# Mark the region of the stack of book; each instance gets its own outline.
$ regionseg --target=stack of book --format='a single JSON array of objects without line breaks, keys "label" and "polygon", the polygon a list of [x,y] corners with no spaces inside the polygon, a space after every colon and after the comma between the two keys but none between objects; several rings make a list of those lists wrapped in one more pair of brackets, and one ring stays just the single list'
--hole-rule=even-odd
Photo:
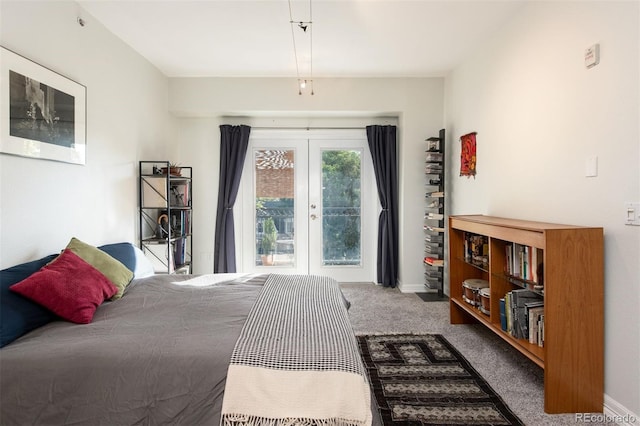
[{"label": "stack of book", "polygon": [[192,212],[188,210],[171,210],[171,228],[173,236],[187,236],[191,234],[191,222],[190,217]]},{"label": "stack of book", "polygon": [[537,248],[516,243],[510,243],[505,246],[505,270],[507,274],[524,280],[531,281],[542,286],[543,284],[543,251]]},{"label": "stack of book", "polygon": [[185,264],[187,260],[187,242],[186,238],[178,238],[174,243],[174,261],[176,266],[180,266]]},{"label": "stack of book", "polygon": [[438,152],[428,151],[425,157],[425,158],[427,162],[442,162],[443,160],[443,154]]},{"label": "stack of book", "polygon": [[425,243],[425,253],[432,256],[433,257],[440,257],[443,253],[443,247],[436,243]]},{"label": "stack of book", "polygon": [[464,235],[464,252],[465,260],[476,265],[484,268],[488,267],[488,257],[489,249],[488,238],[489,237],[466,232]]},{"label": "stack of book", "polygon": [[425,167],[425,173],[428,174],[438,174],[442,173],[443,169],[441,164],[435,163],[427,163]]},{"label": "stack of book", "polygon": [[541,347],[544,345],[544,300],[538,293],[525,289],[517,289],[506,293],[504,298],[500,299],[500,310],[501,326],[504,331],[519,339],[527,339],[531,344],[536,344]]}]

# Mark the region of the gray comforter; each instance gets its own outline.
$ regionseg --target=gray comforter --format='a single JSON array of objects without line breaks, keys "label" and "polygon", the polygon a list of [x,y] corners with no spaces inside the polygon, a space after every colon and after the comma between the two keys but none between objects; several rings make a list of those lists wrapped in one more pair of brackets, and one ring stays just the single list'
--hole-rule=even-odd
[{"label": "gray comforter", "polygon": [[236,341],[250,309],[259,293],[266,276],[249,277],[202,287],[180,285],[172,282],[188,280],[194,276],[160,275],[133,282],[122,299],[99,306],[92,324],[78,325],[62,321],[53,322],[22,337],[0,351],[0,425],[144,425],[149,424],[218,425],[228,363]]}]

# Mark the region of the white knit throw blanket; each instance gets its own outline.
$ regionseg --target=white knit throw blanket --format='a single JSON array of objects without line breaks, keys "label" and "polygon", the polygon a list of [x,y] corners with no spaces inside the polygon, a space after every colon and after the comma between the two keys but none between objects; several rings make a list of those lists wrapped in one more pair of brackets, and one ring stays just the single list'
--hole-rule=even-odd
[{"label": "white knit throw blanket", "polygon": [[221,424],[230,426],[297,425],[350,426],[371,425],[370,389],[342,295],[336,281],[326,277],[302,275],[270,275],[247,319],[233,352],[228,372],[223,402]]}]

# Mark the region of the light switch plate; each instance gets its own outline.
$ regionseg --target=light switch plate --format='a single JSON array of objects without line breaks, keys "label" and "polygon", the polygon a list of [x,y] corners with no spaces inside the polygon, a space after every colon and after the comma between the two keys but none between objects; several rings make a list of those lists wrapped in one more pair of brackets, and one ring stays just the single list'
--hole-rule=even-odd
[{"label": "light switch plate", "polygon": [[591,156],[586,159],[585,164],[585,176],[588,177],[597,177],[598,173],[598,157],[596,156]]},{"label": "light switch plate", "polygon": [[633,203],[625,203],[625,220],[626,218],[625,224],[627,225],[640,226],[640,202]]}]

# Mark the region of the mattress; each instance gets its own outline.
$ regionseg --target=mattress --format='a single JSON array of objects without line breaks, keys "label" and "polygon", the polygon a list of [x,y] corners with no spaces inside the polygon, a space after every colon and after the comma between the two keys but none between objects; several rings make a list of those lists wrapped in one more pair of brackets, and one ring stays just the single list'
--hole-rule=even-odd
[{"label": "mattress", "polygon": [[[62,321],[54,321],[27,334],[0,350],[0,424],[5,426],[30,424],[47,425],[219,425],[227,373],[232,352],[251,309],[258,298],[268,275],[215,274],[202,276],[184,275],[159,275],[132,281],[122,299],[101,304],[90,324],[80,325]],[[374,409],[374,425],[380,422]]]},{"label": "mattress", "polygon": [[176,424],[195,425],[218,425],[229,359],[248,313],[260,291],[267,275],[249,276],[207,284],[203,278],[184,275],[158,275],[133,281],[122,299],[100,305],[91,324],[79,325],[63,321],[56,321],[33,331],[0,350],[0,425],[40,424],[45,425],[77,424],[90,425]]}]

